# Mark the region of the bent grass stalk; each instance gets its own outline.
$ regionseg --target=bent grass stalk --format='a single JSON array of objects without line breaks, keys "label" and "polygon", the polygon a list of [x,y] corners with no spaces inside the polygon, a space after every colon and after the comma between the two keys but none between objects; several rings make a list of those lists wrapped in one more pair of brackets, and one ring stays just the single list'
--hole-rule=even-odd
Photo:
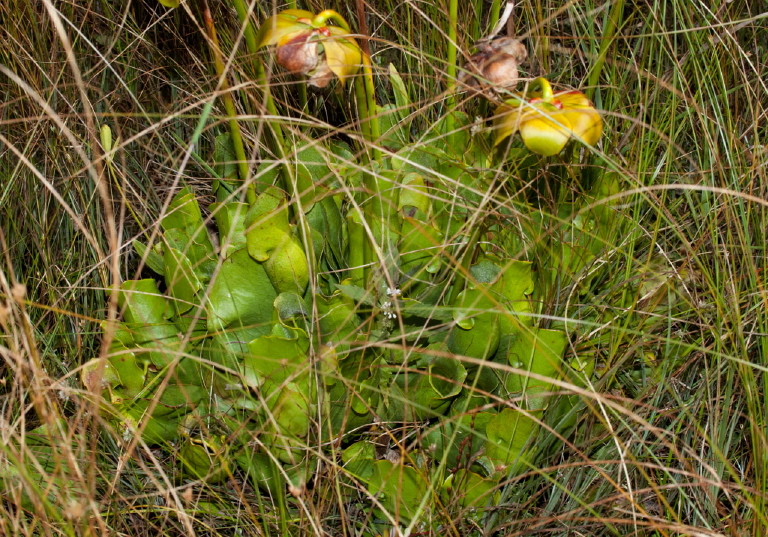
[{"label": "bent grass stalk", "polygon": [[[256,33],[250,20],[251,11],[244,0],[232,0],[240,21],[249,55],[254,59],[252,64],[256,78],[257,85],[261,89],[264,106],[271,117],[278,117],[278,111],[269,87],[264,66],[257,54],[258,50],[256,39]],[[273,136],[268,138],[268,142],[271,148],[280,161],[284,190],[288,192],[292,191],[291,185],[295,183],[293,179],[293,172],[287,162],[285,148],[285,137],[281,123],[277,120],[269,120],[267,123]]]},{"label": "bent grass stalk", "polygon": [[213,18],[207,0],[202,0],[203,16],[217,75],[219,79],[219,86],[227,115],[229,119],[228,124],[233,146],[237,160],[238,174],[243,183],[247,184],[246,197],[249,203],[255,203],[256,195],[253,184],[248,182],[249,168],[239,124],[237,118],[237,113],[226,74],[223,56],[221,51]]}]

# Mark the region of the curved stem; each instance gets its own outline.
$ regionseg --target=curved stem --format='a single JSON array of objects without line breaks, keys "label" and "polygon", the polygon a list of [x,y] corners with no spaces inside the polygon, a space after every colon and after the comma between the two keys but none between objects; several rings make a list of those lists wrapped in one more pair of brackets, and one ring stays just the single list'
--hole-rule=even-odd
[{"label": "curved stem", "polygon": [[337,23],[339,27],[340,27],[348,33],[352,33],[348,24],[344,18],[337,12],[333,10],[325,10],[315,16],[315,17],[312,21],[312,26],[316,28],[324,26],[328,19]]},{"label": "curved stem", "polygon": [[229,119],[228,124],[233,146],[237,160],[238,174],[243,182],[247,184],[246,196],[249,203],[253,203],[256,199],[255,189],[251,183],[247,183],[249,174],[249,168],[239,125],[237,118],[237,113],[225,71],[225,66],[218,40],[215,25],[207,1],[203,0],[202,4],[204,21],[210,42],[216,73],[219,79],[219,85],[226,112]]},{"label": "curved stem", "polygon": [[542,77],[538,77],[531,82],[529,86],[532,89],[537,87],[537,84],[540,89],[539,91],[541,94],[539,98],[545,102],[549,102],[553,97],[553,91],[550,84],[548,80]]}]

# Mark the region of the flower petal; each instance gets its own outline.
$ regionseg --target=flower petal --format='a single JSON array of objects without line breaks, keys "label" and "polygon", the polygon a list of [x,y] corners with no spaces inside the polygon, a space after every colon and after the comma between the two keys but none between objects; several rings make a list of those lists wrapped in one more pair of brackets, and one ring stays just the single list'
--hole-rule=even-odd
[{"label": "flower petal", "polygon": [[496,130],[495,146],[519,130],[524,143],[530,151],[546,156],[551,156],[561,152],[571,137],[577,138],[586,144],[595,145],[602,135],[602,120],[600,115],[586,96],[577,90],[556,93],[552,93],[550,84],[544,79],[536,79],[530,86],[525,96],[507,101],[497,109],[494,124]]},{"label": "flower petal", "polygon": [[343,83],[347,77],[351,76],[358,72],[362,64],[362,51],[355,40],[348,35],[343,29],[335,27],[328,27],[331,37],[325,37],[320,41],[324,48],[326,61],[329,68]]},{"label": "flower petal", "polygon": [[290,34],[312,29],[311,23],[299,22],[299,19],[305,19],[309,22],[315,15],[309,11],[294,9],[289,9],[283,11],[276,15],[265,20],[259,29],[256,38],[258,48],[269,45],[277,44],[285,37]]},{"label": "flower petal", "polygon": [[593,108],[586,108],[582,109],[565,110],[560,114],[566,116],[570,123],[573,136],[590,146],[595,145],[602,135],[602,121],[598,112]]},{"label": "flower petal", "polygon": [[572,128],[573,135],[589,145],[594,145],[600,138],[602,134],[602,119],[589,100],[582,92],[575,91],[564,92],[556,94],[555,98],[561,102],[563,111],[567,116]]},{"label": "flower petal", "polygon": [[495,135],[494,147],[498,145],[507,138],[515,134],[519,129],[521,117],[523,114],[523,106],[520,101],[510,100],[498,107],[494,113],[493,124]]},{"label": "flower petal", "polygon": [[553,97],[562,103],[564,108],[593,108],[591,101],[582,92],[575,90],[568,91],[560,92],[554,94]]},{"label": "flower petal", "polygon": [[555,155],[563,149],[570,138],[571,133],[568,119],[560,112],[549,113],[544,111],[535,110],[526,113],[520,123],[519,129],[524,143],[528,149],[535,153],[547,156]]}]

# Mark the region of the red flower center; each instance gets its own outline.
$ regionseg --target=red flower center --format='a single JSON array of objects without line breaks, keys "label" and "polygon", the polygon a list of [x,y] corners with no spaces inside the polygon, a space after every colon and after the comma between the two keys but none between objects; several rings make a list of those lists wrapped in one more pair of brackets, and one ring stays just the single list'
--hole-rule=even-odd
[{"label": "red flower center", "polygon": [[550,105],[559,110],[563,110],[563,105],[561,101],[557,99],[551,99],[548,101],[544,101],[541,97],[537,97],[529,100],[529,104],[545,103]]}]

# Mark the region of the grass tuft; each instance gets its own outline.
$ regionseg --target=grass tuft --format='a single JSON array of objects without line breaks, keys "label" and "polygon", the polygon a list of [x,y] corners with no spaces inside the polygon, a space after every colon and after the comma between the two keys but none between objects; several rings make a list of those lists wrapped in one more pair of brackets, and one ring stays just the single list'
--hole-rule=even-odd
[{"label": "grass tuft", "polygon": [[[547,417],[539,453],[528,471],[502,482],[497,500],[483,517],[435,500],[431,517],[411,535],[604,535],[673,536],[764,535],[768,524],[768,200],[768,13],[762,3],[740,0],[710,4],[680,0],[548,2],[537,0],[519,4],[509,25],[527,44],[530,59],[521,69],[526,79],[545,76],[561,87],[586,89],[603,115],[606,133],[595,154],[564,153],[525,178],[514,162],[494,165],[495,181],[489,191],[473,191],[456,181],[432,194],[469,213],[468,224],[445,242],[457,242],[481,222],[494,221],[521,258],[535,263],[539,326],[567,331],[569,340],[564,363],[590,359],[596,370],[583,389],[574,373],[557,384],[550,405],[571,396],[575,420],[571,426]],[[369,535],[373,530],[372,500],[364,484],[343,476],[338,445],[306,446],[319,459],[309,488],[284,495],[259,492],[239,470],[220,480],[182,475],[178,446],[152,447],[105,422],[79,376],[84,363],[107,352],[100,326],[119,314],[108,292],[123,280],[153,276],[131,244],[158,242],[159,220],[182,185],[193,188],[209,221],[216,136],[226,132],[232,110],[225,111],[198,2],[170,11],[154,1],[35,2],[7,0],[0,5],[0,484],[0,535]],[[353,86],[307,92],[305,107],[295,79],[267,62],[268,80],[281,117],[268,117],[262,90],[233,9],[223,0],[210,0],[252,182],[259,166],[282,163],[265,134],[277,123],[297,142],[319,138],[345,141],[364,152],[356,126]],[[379,104],[397,103],[388,65],[395,64],[414,107],[407,112],[410,134],[417,134],[458,109],[471,118],[487,116],[491,105],[463,94],[448,95],[449,2],[376,0],[365,3]],[[459,66],[493,25],[500,2],[459,1],[456,34]],[[375,435],[383,453],[425,450],[423,424],[381,424]],[[574,271],[561,262],[561,245],[584,232],[600,245],[600,254]],[[614,216],[606,234],[582,230],[577,222],[589,211],[608,210]],[[569,202],[590,195],[601,172],[618,187],[585,210]],[[306,9],[334,8],[351,22],[358,19],[352,2],[299,2]],[[285,6],[260,0],[252,6],[256,24]],[[112,129],[115,149],[106,154],[97,137],[102,124]],[[405,337],[379,343],[409,351]],[[469,193],[457,201],[457,188]]]}]

